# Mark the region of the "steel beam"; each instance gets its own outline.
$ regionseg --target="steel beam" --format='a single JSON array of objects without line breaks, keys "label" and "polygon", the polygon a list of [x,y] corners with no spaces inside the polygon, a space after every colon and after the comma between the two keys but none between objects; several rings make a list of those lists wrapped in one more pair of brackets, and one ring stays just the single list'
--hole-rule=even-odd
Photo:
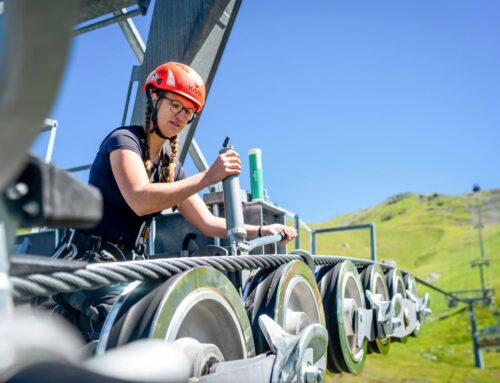
[{"label": "steel beam", "polygon": [[[123,20],[119,21],[119,25],[127,40],[138,60],[142,64],[146,47],[145,44],[132,19],[130,17]],[[128,12],[126,8],[123,9],[113,14],[118,15],[126,15]]]},{"label": "steel beam", "polygon": [[[153,13],[143,64],[139,69],[139,81],[143,81],[154,68],[163,62],[176,61],[189,64],[204,78],[208,94],[242,0],[202,0],[194,2],[189,2],[182,0],[172,0],[168,1],[157,1]],[[179,161],[184,162],[190,144],[194,135],[199,119],[187,126],[180,135]],[[131,122],[133,124],[142,124],[144,119],[145,104],[146,102],[144,94],[138,86]]]},{"label": "steel beam", "polygon": [[46,154],[45,159],[45,163],[49,163],[52,161],[52,157],[55,143],[55,139],[57,131],[58,123],[56,120],[50,119],[45,119],[44,124],[43,131],[50,131],[49,142],[48,142]]},{"label": "steel beam", "polygon": [[92,24],[84,26],[74,30],[73,36],[76,36],[107,26],[112,24],[121,22],[131,17],[136,16],[141,14],[141,11],[138,9],[124,14],[119,14]]},{"label": "steel beam", "polygon": [[480,369],[484,368],[484,364],[481,352],[478,345],[477,334],[478,336],[477,330],[475,314],[474,309],[474,300],[472,300],[467,302],[469,312],[469,316],[471,327],[474,359],[475,361],[475,367]]},{"label": "steel beam", "polygon": [[[79,13],[77,23],[82,23],[111,13],[121,9],[135,5],[138,5],[139,9],[141,8],[141,1],[133,0],[102,0],[98,1],[92,0],[80,0]],[[144,13],[147,9],[147,5],[143,11]],[[143,8],[148,4],[142,4]]]},{"label": "steel beam", "polygon": [[193,137],[189,146],[189,154],[199,172],[209,169],[209,165],[201,150],[201,149],[196,141]]}]

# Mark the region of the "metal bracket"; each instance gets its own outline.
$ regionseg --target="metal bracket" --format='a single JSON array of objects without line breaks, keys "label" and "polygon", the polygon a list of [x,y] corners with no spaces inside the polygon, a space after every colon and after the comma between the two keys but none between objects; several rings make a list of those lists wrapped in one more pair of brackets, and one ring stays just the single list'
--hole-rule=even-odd
[{"label": "metal bracket", "polygon": [[404,327],[405,321],[404,317],[403,302],[402,304],[403,299],[401,299],[400,303],[400,307],[399,311],[396,312],[394,317],[392,318],[390,323],[391,323],[392,330],[393,331],[388,334],[393,338],[397,339],[401,339],[406,336],[405,325]]},{"label": "metal bracket", "polygon": [[[374,323],[376,338],[383,339],[400,332],[401,325],[403,324],[403,315],[401,302],[402,298],[401,294],[397,294],[389,301],[384,301],[382,295],[373,293],[369,290],[366,290],[366,295],[374,310],[375,318]],[[401,337],[405,334],[401,333]]]},{"label": "metal bracket", "polygon": [[374,310],[370,309],[361,308],[357,307],[359,308],[355,311],[355,321],[356,325],[357,343],[358,348],[362,348],[363,343],[365,338],[369,341],[375,340],[375,333],[373,324]]},{"label": "metal bracket", "polygon": [[425,293],[424,297],[421,298],[414,295],[409,291],[407,289],[407,294],[408,298],[416,304],[416,309],[418,321],[422,322],[426,317],[431,315],[432,313],[431,309],[429,308],[430,304],[430,297],[428,293]]},{"label": "metal bracket", "polygon": [[191,363],[192,369],[192,377],[200,377],[209,373],[211,368],[217,363],[224,362],[224,356],[218,347],[214,344],[202,343],[193,338],[186,337],[178,339],[173,343],[177,346],[180,347]]},{"label": "metal bracket", "polygon": [[266,315],[259,316],[259,323],[265,337],[271,349],[276,355],[271,379],[271,383],[286,383],[294,381],[299,382],[322,382],[324,372],[323,369],[314,364],[321,360],[326,354],[328,342],[328,334],[326,329],[322,326],[318,324],[311,324],[304,329],[299,335],[292,335],[285,332],[276,322]]},{"label": "metal bracket", "polygon": [[347,336],[356,336],[357,347],[361,348],[365,339],[371,341],[375,339],[375,334],[373,330],[373,309],[368,309],[358,306],[355,300],[350,298],[345,298],[344,301],[343,308],[346,318],[354,318],[354,320],[344,322]]},{"label": "metal bracket", "polygon": [[11,216],[18,220],[20,224],[27,227],[36,226],[63,227],[71,226],[76,227],[93,227],[102,217],[102,197],[98,189],[90,185],[86,185],[75,179],[64,171],[51,164],[46,164],[34,156],[30,156],[24,169],[21,173],[6,189],[0,197],[4,199],[7,208]]},{"label": "metal bracket", "polygon": [[250,252],[251,248],[248,242],[246,241],[238,241],[236,245],[239,253],[247,254]]},{"label": "metal bracket", "polygon": [[416,303],[409,299],[403,299],[402,301],[404,322],[405,336],[411,335],[415,330],[418,334],[420,327],[420,323],[417,318],[417,307]]},{"label": "metal bracket", "polygon": [[211,383],[234,382],[242,383],[269,382],[275,358],[273,354],[269,355],[261,354],[255,357],[241,360],[233,360],[215,364],[211,370],[210,374],[199,377],[188,378],[187,383]]}]

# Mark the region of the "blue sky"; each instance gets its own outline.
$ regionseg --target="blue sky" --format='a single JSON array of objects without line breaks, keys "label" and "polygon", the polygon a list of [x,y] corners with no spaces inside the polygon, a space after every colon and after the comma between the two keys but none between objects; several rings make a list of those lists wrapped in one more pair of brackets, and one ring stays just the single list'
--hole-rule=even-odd
[{"label": "blue sky", "polygon": [[[469,192],[475,182],[485,189],[500,187],[500,2],[494,0],[388,1],[284,1],[244,0],[223,56],[196,133],[196,138],[209,162],[213,161],[225,136],[229,135],[243,157],[242,188],[249,189],[247,150],[256,147],[262,148],[265,186],[273,202],[297,213],[308,222],[320,222],[341,213],[371,206],[394,194],[405,192],[458,194]],[[59,96],[49,116],[60,123],[53,160],[60,167],[67,168],[92,162],[100,141],[112,129],[120,124],[132,65],[138,64],[118,26],[113,25],[75,38]],[[153,4],[147,16],[133,18],[146,41]],[[33,149],[42,155],[47,139],[45,134]],[[189,174],[196,170],[189,160],[186,166]]]}]

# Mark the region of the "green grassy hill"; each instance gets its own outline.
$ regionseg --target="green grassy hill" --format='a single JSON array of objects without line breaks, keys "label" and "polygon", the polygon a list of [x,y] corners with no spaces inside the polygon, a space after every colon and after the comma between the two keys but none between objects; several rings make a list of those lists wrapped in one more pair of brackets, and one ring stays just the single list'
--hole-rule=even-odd
[{"label": "green grassy hill", "polygon": [[[500,283],[500,188],[479,193],[454,196],[431,194],[422,195],[407,193],[394,196],[374,207],[342,215],[317,225],[311,225],[314,229],[368,223],[376,224],[377,254],[379,260],[394,260],[398,266],[448,291],[472,289],[481,289],[479,269],[470,267],[470,262],[481,257],[477,228],[472,227],[477,222],[478,210],[485,226],[482,230],[485,251],[491,266],[485,272],[487,287],[493,287],[497,291],[496,306],[499,307]],[[475,369],[472,348],[468,311],[460,308],[451,310],[442,295],[419,285],[419,295],[430,292],[433,314],[425,324],[419,338],[411,339],[405,344],[392,344],[388,356],[369,354],[363,373],[358,377],[347,375],[336,375],[330,381],[353,382],[500,382],[500,353],[483,352],[485,370]],[[368,231],[357,231],[322,234],[317,237],[317,254],[338,255],[366,258],[370,257],[370,240]],[[479,328],[496,325],[496,319],[489,309],[479,305],[476,309]],[[309,243],[307,232],[301,232],[302,247]]]}]

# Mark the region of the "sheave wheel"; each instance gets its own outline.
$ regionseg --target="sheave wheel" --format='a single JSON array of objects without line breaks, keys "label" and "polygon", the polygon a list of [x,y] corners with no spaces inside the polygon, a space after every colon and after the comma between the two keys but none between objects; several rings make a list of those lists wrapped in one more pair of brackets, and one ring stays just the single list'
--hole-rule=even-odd
[{"label": "sheave wheel", "polygon": [[269,347],[259,327],[258,319],[260,315],[266,314],[274,320],[286,331],[291,334],[299,334],[301,330],[310,324],[317,323],[325,326],[324,312],[318,287],[310,269],[302,261],[294,261],[283,265],[274,270],[264,269],[258,271],[250,276],[245,287],[244,299],[247,312],[252,324],[257,354],[268,351]]},{"label": "sheave wheel", "polygon": [[[397,293],[401,294],[402,298],[406,298],[406,287],[404,281],[403,276],[400,270],[393,268],[386,272],[385,274],[391,300]],[[402,343],[406,343],[408,337],[407,336],[400,338],[392,337],[391,339]]]},{"label": "sheave wheel", "polygon": [[417,296],[416,280],[415,279],[413,275],[407,273],[407,274],[404,275],[404,281],[405,289],[409,291],[415,296]]},{"label": "sheave wheel", "polygon": [[[389,293],[384,274],[382,268],[377,264],[372,264],[363,270],[361,274],[364,289],[369,290],[374,294],[380,294],[383,298],[386,301],[390,300]],[[376,339],[376,340],[368,343],[368,353],[387,354],[390,348],[390,338],[382,339]],[[372,308],[370,303],[365,295],[366,304],[368,308]]]},{"label": "sheave wheel", "polygon": [[[133,324],[137,319],[133,319],[133,314],[140,316],[144,310],[143,306],[149,302],[156,292],[156,290],[162,283],[150,281],[141,283],[135,282],[126,287],[120,295],[116,299],[111,310],[108,315],[101,331],[100,336],[96,350],[96,355],[101,355],[107,351],[128,342],[121,338],[123,335],[122,328],[127,328],[134,327]],[[138,304],[140,302],[144,305]]]},{"label": "sheave wheel", "polygon": [[318,274],[323,277],[319,281],[329,336],[327,367],[330,372],[358,374],[363,370],[367,352],[366,341],[361,347],[357,347],[357,337],[355,321],[355,315],[356,309],[366,307],[362,283],[355,265],[350,261],[345,261],[336,265],[328,272]]},{"label": "sheave wheel", "polygon": [[220,272],[209,267],[197,267],[172,277],[159,286],[150,285],[151,290],[138,287],[120,302],[122,307],[116,315],[112,324],[105,324],[109,330],[108,342],[100,348],[109,349],[142,338],[159,338],[169,342],[184,338],[191,338],[201,343],[213,344],[218,347],[226,361],[247,358],[255,356],[255,351],[251,327],[241,298],[231,282]]}]

